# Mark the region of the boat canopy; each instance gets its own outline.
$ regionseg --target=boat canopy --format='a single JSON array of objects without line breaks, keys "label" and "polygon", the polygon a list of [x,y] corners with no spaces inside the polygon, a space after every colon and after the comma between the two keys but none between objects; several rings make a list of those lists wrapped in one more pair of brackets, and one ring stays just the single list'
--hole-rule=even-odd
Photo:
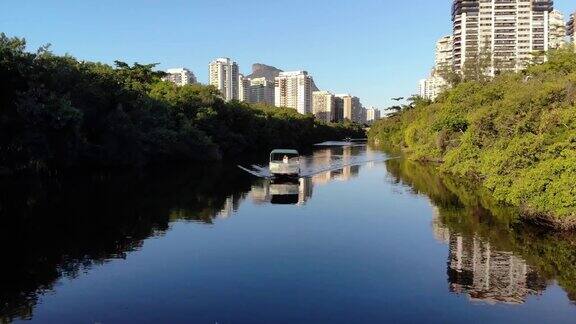
[{"label": "boat canopy", "polygon": [[273,162],[274,161],[282,160],[284,156],[288,156],[290,159],[299,157],[299,153],[297,150],[287,149],[275,149],[277,150],[273,150],[270,154],[270,158]]},{"label": "boat canopy", "polygon": [[271,152],[271,154],[286,154],[295,155],[299,155],[299,152],[297,150],[289,149],[276,149]]}]

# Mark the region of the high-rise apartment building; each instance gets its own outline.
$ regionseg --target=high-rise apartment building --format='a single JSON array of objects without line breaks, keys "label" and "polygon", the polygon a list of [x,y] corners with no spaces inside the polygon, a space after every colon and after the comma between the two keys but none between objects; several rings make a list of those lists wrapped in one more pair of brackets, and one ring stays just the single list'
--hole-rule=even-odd
[{"label": "high-rise apartment building", "polygon": [[237,63],[228,58],[218,58],[210,63],[209,68],[209,84],[214,86],[219,90],[226,101],[239,99],[239,68]]},{"label": "high-rise apartment building", "polygon": [[336,117],[335,112],[335,104],[334,95],[327,91],[313,91],[313,113],[315,118],[323,121],[330,122],[335,121]]},{"label": "high-rise apartment building", "polygon": [[334,99],[334,118],[336,122],[340,122],[344,120],[344,113],[343,115],[344,107],[344,101],[341,97],[335,96]]},{"label": "high-rise apartment building", "polygon": [[295,71],[291,72],[281,72],[278,77],[275,78],[275,105],[278,107],[286,107],[296,109],[301,114],[312,113],[312,77],[305,71]]},{"label": "high-rise apartment building", "polygon": [[349,94],[339,94],[335,96],[340,99],[337,103],[338,107],[339,106],[337,110],[341,110],[342,116],[342,120],[347,120],[362,123],[362,106],[358,97],[353,96]]},{"label": "high-rise apartment building", "polygon": [[372,123],[380,119],[381,118],[381,114],[380,110],[374,107],[372,107],[366,110],[366,120],[368,123]]},{"label": "high-rise apartment building", "polygon": [[251,79],[250,86],[250,103],[261,103],[271,105],[275,105],[275,84],[264,77]]},{"label": "high-rise apartment building", "polygon": [[554,49],[562,47],[565,43],[566,35],[566,24],[564,19],[564,15],[558,10],[553,10],[549,15],[549,48]]},{"label": "high-rise apartment building", "polygon": [[359,120],[359,123],[364,124],[368,123],[367,122],[367,107],[366,109],[363,105],[361,108]]},{"label": "high-rise apartment building", "polygon": [[423,79],[419,81],[419,95],[424,98],[431,100],[435,100],[441,93],[449,87],[448,83],[442,77],[438,75],[433,72],[427,79]]},{"label": "high-rise apartment building", "polygon": [[243,75],[239,73],[238,82],[238,88],[239,86],[238,95],[238,100],[240,101],[247,102],[251,102],[250,97],[251,84],[251,80]]},{"label": "high-rise apartment building", "polygon": [[432,100],[433,100],[443,91],[449,86],[443,77],[443,71],[452,70],[454,65],[454,36],[444,36],[437,41],[435,51],[435,66],[430,75],[427,79],[423,79],[419,81],[419,96]]},{"label": "high-rise apartment building", "polygon": [[574,12],[574,13],[570,15],[570,17],[569,21],[567,25],[567,34],[570,38],[570,39],[574,46],[575,52],[576,50],[576,12]]},{"label": "high-rise apartment building", "polygon": [[197,82],[195,75],[189,70],[185,68],[172,68],[174,69],[169,69],[165,72],[167,73],[163,80],[172,82],[179,86],[182,86],[188,84],[192,84]]},{"label": "high-rise apartment building", "polygon": [[492,60],[490,75],[495,72],[495,67],[504,70],[519,70],[525,67],[526,63],[532,59],[532,53],[545,51],[549,50],[549,16],[553,8],[553,0],[454,0],[452,11],[454,46],[454,66],[457,71],[463,70],[466,62],[476,60],[484,52],[490,52]]},{"label": "high-rise apartment building", "polygon": [[445,36],[439,39],[436,44],[435,57],[435,70],[440,71],[443,69],[452,67],[454,63],[453,59],[454,39],[455,38],[451,35]]}]

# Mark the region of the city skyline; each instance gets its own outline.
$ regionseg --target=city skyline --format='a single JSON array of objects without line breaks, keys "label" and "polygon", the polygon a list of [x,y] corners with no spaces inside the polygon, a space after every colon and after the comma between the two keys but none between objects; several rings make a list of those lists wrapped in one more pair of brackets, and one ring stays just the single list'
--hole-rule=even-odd
[{"label": "city skyline", "polygon": [[447,71],[454,71],[463,75],[470,71],[470,62],[474,65],[478,63],[484,53],[488,53],[490,61],[482,73],[487,76],[494,76],[503,71],[513,71],[518,72],[524,69],[534,60],[541,62],[546,58],[538,55],[534,56],[535,52],[545,53],[552,49],[560,48],[565,44],[570,33],[570,25],[563,12],[554,7],[554,0],[509,0],[505,1],[499,0],[453,0],[452,17],[453,27],[452,34],[444,36],[437,41],[435,53],[435,64],[428,78],[418,81],[418,92],[421,97],[434,101],[441,93],[451,87],[450,82],[445,77]]},{"label": "city skyline", "polygon": [[[192,4],[181,1],[169,1],[160,3],[127,1],[120,3],[105,0],[98,3],[80,3],[64,0],[47,4],[39,1],[1,3],[0,9],[6,16],[0,23],[0,29],[9,35],[27,38],[30,51],[50,42],[54,52],[60,54],[68,53],[80,59],[101,61],[110,64],[115,60],[145,63],[159,62],[159,70],[183,66],[194,72],[201,83],[209,84],[205,69],[206,63],[216,57],[233,57],[241,68],[240,73],[246,76],[252,63],[263,63],[279,67],[286,71],[306,70],[313,74],[319,87],[336,93],[349,92],[361,97],[365,106],[387,107],[394,104],[391,97],[408,96],[415,93],[414,82],[426,75],[434,63],[433,51],[436,41],[451,30],[451,0],[438,1],[416,0],[411,3],[387,3],[380,1],[367,1],[361,4],[347,3],[327,6],[328,2],[306,3],[310,10],[299,12],[299,1],[288,7],[283,1],[272,3],[261,1],[240,4],[228,1],[196,1]],[[283,37],[275,39],[273,28],[261,28],[270,25],[279,18],[292,20],[298,28],[283,31]],[[555,7],[567,17],[574,11],[576,6],[568,0],[555,0]],[[238,27],[226,34],[222,33],[231,17],[237,18]],[[102,19],[86,18],[85,12],[101,15]],[[214,17],[204,13],[220,10],[220,16]],[[350,23],[342,26],[333,22],[345,19]],[[408,21],[419,21],[418,26],[411,26]],[[322,9],[325,15],[315,15]],[[364,68],[368,62],[373,69]]]}]

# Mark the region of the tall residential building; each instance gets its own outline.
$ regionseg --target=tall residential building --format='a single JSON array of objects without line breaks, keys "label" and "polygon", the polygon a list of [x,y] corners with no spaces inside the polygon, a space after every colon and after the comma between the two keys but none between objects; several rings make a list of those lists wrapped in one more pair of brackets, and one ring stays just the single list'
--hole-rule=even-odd
[{"label": "tall residential building", "polygon": [[209,84],[214,86],[221,92],[223,97],[226,101],[239,99],[239,68],[237,63],[228,58],[218,58],[210,63],[209,68]]},{"label": "tall residential building", "polygon": [[380,119],[381,118],[381,114],[380,110],[374,107],[370,107],[372,108],[367,109],[366,114],[367,114],[367,118],[366,118],[368,123],[372,123]]},{"label": "tall residential building", "polygon": [[247,78],[241,74],[239,74],[238,81],[238,88],[239,86],[238,94],[238,100],[240,101],[247,102],[251,102],[250,100],[251,80]]},{"label": "tall residential building", "polygon": [[342,120],[347,120],[356,122],[361,123],[362,121],[362,106],[358,97],[353,96],[349,94],[339,94],[335,96],[340,99],[337,104],[341,105],[338,110],[341,110],[342,116]]},{"label": "tall residential building", "polygon": [[435,59],[435,70],[439,71],[445,68],[451,68],[453,65],[453,61],[454,37],[451,35],[445,36],[439,39],[436,44]]},{"label": "tall residential building", "polygon": [[423,79],[419,81],[419,95],[428,99],[433,100],[449,86],[443,77],[443,71],[452,70],[454,65],[454,36],[445,36],[437,40],[435,52],[435,66],[430,75],[427,79]]},{"label": "tall residential building", "polygon": [[463,70],[466,61],[475,59],[488,49],[492,57],[492,69],[489,73],[494,74],[494,66],[498,65],[498,69],[515,70],[521,70],[528,61],[532,59],[532,52],[547,51],[549,47],[549,14],[553,9],[553,0],[454,0],[452,11],[454,46],[454,68],[459,71]]},{"label": "tall residential building", "polygon": [[327,91],[313,91],[313,113],[316,118],[323,121],[330,122],[335,121],[335,104],[334,95]]},{"label": "tall residential building", "polygon": [[343,116],[344,106],[344,101],[341,97],[335,96],[334,99],[334,119],[336,122],[340,122],[344,120],[344,114]]},{"label": "tall residential building", "polygon": [[570,15],[570,19],[567,25],[567,34],[570,38],[570,39],[574,46],[575,52],[576,50],[576,12],[574,12],[574,13]]},{"label": "tall residential building", "polygon": [[566,24],[564,19],[564,15],[558,10],[553,10],[549,15],[549,48],[553,49],[562,47],[565,43],[566,33],[567,35],[566,28]]},{"label": "tall residential building", "polygon": [[367,108],[366,108],[363,106],[361,106],[360,114],[358,123],[365,124],[367,123]]},{"label": "tall residential building", "polygon": [[182,86],[188,84],[192,84],[197,82],[195,75],[189,70],[185,68],[173,68],[166,71],[167,75],[163,79],[163,80],[172,82],[179,86]]},{"label": "tall residential building", "polygon": [[423,79],[419,81],[419,95],[424,98],[431,100],[435,100],[441,93],[449,87],[448,83],[443,78],[436,74],[437,73],[432,72],[432,73],[427,79]]},{"label": "tall residential building", "polygon": [[271,105],[275,105],[275,86],[274,82],[269,80],[264,77],[251,79],[250,86],[250,103],[261,103]]},{"label": "tall residential building", "polygon": [[292,72],[281,72],[278,77],[275,78],[275,105],[278,107],[286,107],[296,109],[301,114],[305,114],[312,113],[312,77],[305,71],[294,71]]}]

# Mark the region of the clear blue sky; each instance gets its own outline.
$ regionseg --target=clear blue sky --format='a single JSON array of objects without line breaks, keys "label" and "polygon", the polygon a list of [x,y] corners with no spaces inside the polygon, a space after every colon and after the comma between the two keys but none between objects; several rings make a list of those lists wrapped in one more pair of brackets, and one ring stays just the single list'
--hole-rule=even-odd
[{"label": "clear blue sky", "polygon": [[[392,96],[406,96],[416,92],[417,81],[426,76],[433,64],[435,40],[451,31],[451,0],[265,0],[5,0],[0,3],[0,30],[11,36],[26,37],[31,50],[51,42],[53,51],[60,54],[69,53],[80,59],[110,63],[116,60],[145,63],[159,62],[162,69],[183,66],[191,69],[202,83],[207,81],[207,65],[214,57],[231,57],[238,62],[242,73],[249,74],[252,63],[264,63],[286,70],[308,70],[320,88],[338,93],[348,92],[360,97],[365,106],[387,107]],[[576,9],[575,0],[555,0],[556,8],[566,13]]]}]

